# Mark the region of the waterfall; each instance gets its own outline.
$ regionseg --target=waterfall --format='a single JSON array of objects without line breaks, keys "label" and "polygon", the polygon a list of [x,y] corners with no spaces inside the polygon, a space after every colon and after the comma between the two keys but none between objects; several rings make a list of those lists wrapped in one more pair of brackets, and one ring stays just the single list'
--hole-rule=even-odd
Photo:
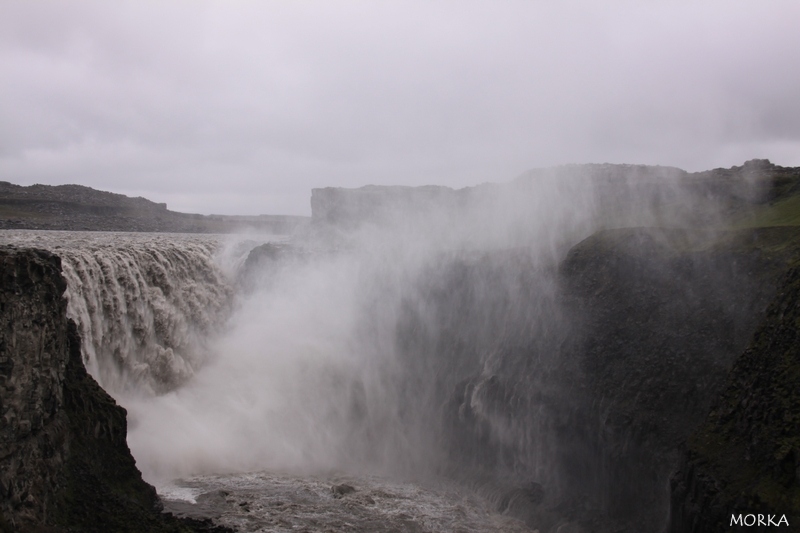
[{"label": "waterfall", "polygon": [[82,339],[82,355],[88,371],[112,395],[138,395],[149,396],[173,390],[191,378],[210,356],[208,341],[220,332],[231,309],[234,292],[233,280],[220,259],[220,238],[215,236],[61,232],[27,233],[30,244],[55,251],[61,258],[63,274],[67,281],[67,315],[77,323]]},{"label": "waterfall", "polygon": [[88,369],[107,390],[157,393],[172,389],[185,382],[208,357],[206,342],[207,334],[215,331],[229,308],[232,294],[231,286],[214,263],[212,245],[205,243],[171,243],[151,248],[134,245],[67,250],[62,253],[62,269],[67,281],[68,315],[78,323],[83,342],[84,361]]},{"label": "waterfall", "polygon": [[[629,495],[605,496],[616,485],[659,495],[664,468],[636,486],[632,473],[641,466],[627,464],[629,441],[623,409],[639,400],[614,403],[618,374],[628,369],[600,363],[625,353],[620,340],[627,323],[657,312],[633,313],[633,303],[651,300],[623,292],[631,284],[656,295],[693,272],[691,292],[667,300],[720,302],[720,309],[737,308],[713,292],[718,276],[723,297],[732,285],[720,265],[689,254],[704,248],[674,228],[686,210],[699,213],[692,225],[723,219],[713,199],[693,205],[693,191],[664,177],[664,185],[623,181],[599,194],[594,181],[576,172],[567,175],[539,176],[515,182],[509,189],[485,188],[457,197],[443,209],[417,209],[387,193],[385,214],[361,221],[359,212],[382,199],[370,188],[370,197],[353,202],[353,216],[341,227],[325,225],[285,245],[234,237],[137,234],[28,233],[25,243],[58,253],[67,283],[68,315],[78,323],[87,370],[129,411],[128,444],[147,480],[156,484],[195,474],[273,471],[379,474],[397,479],[444,475],[487,486],[504,509],[512,505],[502,486],[524,487],[529,500],[544,491],[553,503],[579,495],[599,508],[627,500]],[[650,231],[613,230],[573,246],[599,229],[629,225],[660,226]],[[630,357],[659,353],[645,338]],[[642,324],[671,340],[672,331],[655,322]],[[616,410],[622,413],[616,427],[605,421]],[[592,301],[599,310],[587,321]],[[690,269],[693,260],[710,267]]]}]

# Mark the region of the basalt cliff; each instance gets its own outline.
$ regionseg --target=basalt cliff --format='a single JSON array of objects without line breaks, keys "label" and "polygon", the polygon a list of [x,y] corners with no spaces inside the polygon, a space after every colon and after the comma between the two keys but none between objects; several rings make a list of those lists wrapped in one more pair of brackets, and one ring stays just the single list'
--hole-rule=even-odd
[{"label": "basalt cliff", "polygon": [[678,470],[672,480],[672,511],[670,531],[726,531],[734,525],[750,526],[749,530],[772,531],[776,526],[795,531],[800,529],[800,383],[800,267],[796,264],[780,278],[776,295],[766,310],[766,314],[743,354],[736,359],[721,394],[717,397],[707,418],[689,439]]},{"label": "basalt cliff", "polygon": [[214,526],[206,522],[179,520],[160,512],[160,503],[154,488],[143,481],[126,443],[127,426],[126,413],[86,372],[81,356],[81,341],[74,322],[67,318],[60,258],[47,251],[2,246],[0,253],[0,412],[0,530],[7,532],[172,532],[215,531]]}]

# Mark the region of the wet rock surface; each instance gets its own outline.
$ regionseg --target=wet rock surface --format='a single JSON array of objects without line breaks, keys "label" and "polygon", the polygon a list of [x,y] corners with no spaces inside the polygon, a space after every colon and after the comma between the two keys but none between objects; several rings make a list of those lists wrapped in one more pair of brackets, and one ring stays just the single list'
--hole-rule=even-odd
[{"label": "wet rock surface", "polygon": [[0,348],[0,385],[2,389],[0,409],[0,522],[8,531],[133,532],[149,531],[162,532],[215,531],[214,526],[206,523],[181,521],[160,512],[161,505],[154,488],[143,481],[126,443],[126,413],[86,372],[81,358],[80,341],[75,324],[66,318],[65,283],[61,275],[59,258],[45,251],[0,247]]},{"label": "wet rock surface", "polygon": [[[669,479],[680,463],[683,443],[705,418],[714,398],[723,388],[729,371],[748,344],[777,293],[781,275],[799,255],[800,244],[794,228],[764,228],[708,236],[674,230],[628,229],[600,232],[574,247],[560,267],[561,289],[550,295],[534,292],[534,267],[517,268],[525,256],[513,251],[455,265],[433,294],[441,323],[430,329],[438,332],[433,349],[417,334],[407,349],[424,353],[460,352],[456,373],[467,373],[476,351],[489,351],[499,363],[465,378],[445,401],[445,427],[456,462],[504,479],[542,487],[544,498],[529,497],[524,489],[505,489],[497,499],[500,509],[543,531],[553,531],[565,520],[589,531],[662,531],[670,513]],[[473,279],[496,279],[521,273],[518,288],[506,296],[477,297]],[[565,303],[543,316],[536,309],[550,300]],[[487,333],[466,329],[465,323],[486,324]],[[565,316],[571,323],[567,331],[558,329]],[[477,322],[467,314],[486,313]]]},{"label": "wet rock surface", "polygon": [[[673,533],[728,531],[733,517],[741,515],[771,516],[773,524],[785,519],[781,527],[793,531],[800,531],[800,401],[800,267],[794,266],[781,280],[775,298],[767,310],[765,319],[753,337],[746,351],[737,360],[722,391],[704,423],[690,438],[678,472],[673,477],[671,486],[672,504],[669,531]],[[768,525],[760,527],[756,518],[756,527],[748,530],[768,531],[775,528]]]},{"label": "wet rock surface", "polygon": [[794,253],[772,252],[774,244],[783,243],[790,233],[780,228],[756,231],[749,230],[716,239],[712,247],[689,241],[685,233],[656,230],[620,230],[598,234],[574,248],[562,266],[576,315],[584,317],[576,357],[580,363],[579,382],[584,384],[585,396],[573,419],[578,423],[567,433],[561,459],[570,487],[585,494],[610,516],[627,524],[631,530],[659,531],[669,514],[668,482],[678,464],[680,450],[688,435],[704,420],[713,399],[723,387],[728,371],[747,345],[775,292],[779,277]]},{"label": "wet rock surface", "polygon": [[0,361],[0,510],[8,523],[34,523],[53,519],[58,495],[65,485],[66,438],[69,420],[64,410],[64,382],[67,371],[70,344],[62,295],[66,285],[60,275],[60,259],[47,252],[36,250],[22,252],[2,246],[0,250]]},{"label": "wet rock surface", "polygon": [[[661,532],[671,512],[673,532],[723,530],[732,508],[759,513],[794,513],[798,495],[798,411],[796,359],[798,317],[797,270],[781,276],[798,257],[798,231],[792,225],[717,234],[673,230],[625,229],[599,232],[574,247],[560,265],[538,263],[522,248],[444,257],[400,305],[394,348],[404,356],[397,377],[408,383],[434,378],[430,398],[409,392],[398,395],[404,410],[437,415],[419,422],[444,441],[451,469],[443,473],[462,482],[489,477],[476,488],[489,507],[449,506],[445,523],[418,510],[427,497],[418,486],[388,490],[357,480],[261,479],[245,487],[246,478],[192,480],[185,485],[199,490],[193,502],[170,503],[170,509],[195,520],[180,522],[158,515],[155,491],[142,482],[125,444],[126,414],[84,372],[76,330],[64,320],[57,258],[42,251],[3,251],[0,395],[0,506],[4,527],[22,529],[46,525],[72,531],[177,531],[214,528],[212,518],[237,529],[396,531],[466,530],[479,522],[485,531],[530,527],[542,531]],[[782,202],[798,191],[797,169],[781,169],[763,160],[729,170],[735,176],[764,173],[772,188],[755,195],[726,186],[726,171],[711,171],[695,188],[734,211],[744,204]],[[371,195],[395,194],[369,189],[348,214],[336,212],[338,191],[317,196],[331,222],[347,226],[378,204]],[[285,262],[283,250],[267,244],[252,255],[251,268],[268,271]],[[76,217],[116,216],[108,206]],[[618,167],[600,165],[594,169],[611,180]],[[430,189],[428,207],[434,209],[442,190]],[[608,204],[613,207],[627,203],[612,190]],[[403,191],[398,206],[417,201]],[[659,198],[669,192],[647,181]],[[63,210],[53,220],[72,221]],[[154,221],[162,208],[150,206]],[[363,413],[360,400],[352,412]]]},{"label": "wet rock surface", "polygon": [[335,498],[341,498],[346,495],[356,492],[356,490],[353,486],[346,483],[335,485],[331,487],[331,492]]}]

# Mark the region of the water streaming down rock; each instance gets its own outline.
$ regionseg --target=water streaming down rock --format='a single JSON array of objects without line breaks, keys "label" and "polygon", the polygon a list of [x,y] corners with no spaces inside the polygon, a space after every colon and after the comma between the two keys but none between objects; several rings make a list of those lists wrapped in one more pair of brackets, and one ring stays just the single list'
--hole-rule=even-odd
[{"label": "water streaming down rock", "polygon": [[63,253],[64,274],[68,281],[69,315],[77,319],[86,348],[86,360],[92,373],[98,376],[101,384],[114,391],[132,387],[139,391],[163,392],[174,388],[188,380],[207,357],[206,335],[218,329],[225,313],[230,305],[231,287],[212,262],[210,246],[190,245],[145,249],[131,247],[119,249],[76,250]]},{"label": "water streaming down rock", "polygon": [[81,335],[84,361],[89,371],[105,389],[114,394],[152,395],[172,390],[188,380],[209,357],[208,340],[221,330],[232,305],[233,285],[223,272],[215,255],[219,247],[220,237],[110,233],[17,232],[17,242],[28,242],[57,252],[61,257],[63,274],[67,281],[68,316],[76,321]]}]

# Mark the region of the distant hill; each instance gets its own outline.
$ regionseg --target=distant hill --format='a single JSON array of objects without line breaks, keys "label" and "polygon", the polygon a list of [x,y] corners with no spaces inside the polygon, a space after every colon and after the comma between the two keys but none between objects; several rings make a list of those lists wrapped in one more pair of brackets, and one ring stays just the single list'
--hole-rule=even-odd
[{"label": "distant hill", "polygon": [[692,173],[671,167],[619,164],[567,165],[553,168],[532,170],[507,183],[488,183],[456,190],[440,186],[411,187],[370,185],[355,189],[332,187],[313,189],[311,199],[312,217],[315,222],[348,229],[367,223],[386,221],[413,213],[420,216],[432,212],[445,213],[452,221],[462,213],[469,213],[469,208],[493,198],[510,198],[518,201],[538,193],[534,185],[538,180],[551,178],[595,185],[598,203],[603,206],[604,226],[610,228],[642,225],[635,211],[638,205],[633,199],[651,198],[647,211],[655,217],[652,225],[671,227],[700,227],[722,223],[738,228],[800,225],[800,168],[778,166],[765,159],[754,159],[737,166]]},{"label": "distant hill", "polygon": [[141,197],[134,198],[78,185],[43,185],[21,186],[0,180],[0,229],[25,229],[213,233],[228,233],[248,227],[283,235],[311,222],[328,226],[355,227],[366,221],[377,221],[413,206],[418,212],[438,211],[444,214],[455,212],[476,201],[491,197],[499,191],[512,191],[516,197],[528,194],[527,185],[543,176],[554,174],[567,177],[576,173],[588,180],[604,184],[601,190],[605,205],[609,206],[609,227],[627,227],[628,199],[616,186],[629,180],[637,184],[638,190],[660,200],[656,207],[666,215],[663,226],[700,226],[709,222],[702,219],[702,209],[671,203],[670,182],[679,184],[726,215],[725,219],[735,228],[800,225],[800,168],[782,167],[765,160],[751,160],[741,166],[691,173],[676,168],[633,165],[576,165],[531,171],[508,183],[486,184],[457,190],[440,186],[411,187],[393,186],[367,186],[356,189],[331,187],[311,190],[312,217],[277,215],[240,216],[191,214],[169,211],[165,203],[156,203]]},{"label": "distant hill", "polygon": [[134,198],[78,185],[40,185],[22,186],[0,181],[0,229],[22,229],[112,231],[215,233],[227,233],[246,228],[250,228],[280,234],[291,233],[295,228],[308,222],[310,217],[282,215],[239,216],[190,214],[170,211],[165,203],[156,203],[141,197]]}]

